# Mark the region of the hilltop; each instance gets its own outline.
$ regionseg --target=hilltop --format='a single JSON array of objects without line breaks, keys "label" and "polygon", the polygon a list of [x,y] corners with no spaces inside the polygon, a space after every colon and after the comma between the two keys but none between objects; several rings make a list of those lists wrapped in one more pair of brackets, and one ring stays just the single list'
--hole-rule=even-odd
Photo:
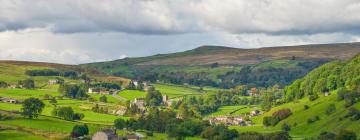
[{"label": "hilltop", "polygon": [[[182,52],[166,54],[160,54],[146,57],[128,58],[105,62],[83,64],[82,67],[93,68],[102,72],[114,75],[119,76],[150,81],[160,80],[166,82],[177,84],[189,83],[193,85],[204,86],[213,86],[225,88],[241,84],[257,86],[270,86],[274,85],[274,81],[280,81],[280,85],[284,86],[294,80],[303,76],[312,69],[332,60],[346,60],[351,58],[360,52],[360,43],[342,43],[338,44],[322,44],[291,46],[273,47],[250,49],[244,49],[221,46],[212,46],[208,45],[199,47],[195,49]],[[251,67],[246,70],[241,71],[244,66]],[[247,79],[236,79],[240,77],[250,77]],[[241,74],[247,74],[247,76],[241,76]]]}]

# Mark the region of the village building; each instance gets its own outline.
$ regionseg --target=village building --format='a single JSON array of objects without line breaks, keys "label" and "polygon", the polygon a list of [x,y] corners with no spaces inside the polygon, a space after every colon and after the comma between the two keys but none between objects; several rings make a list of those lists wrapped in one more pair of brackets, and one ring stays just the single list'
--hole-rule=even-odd
[{"label": "village building", "polygon": [[48,81],[48,85],[54,85],[59,83],[59,80],[55,79],[52,79]]},{"label": "village building", "polygon": [[231,117],[233,116],[219,116],[221,117],[217,117],[211,118],[209,120],[210,124],[214,125],[215,124],[223,124],[229,126],[247,126],[252,125],[252,122],[250,121],[245,121],[247,120],[243,119],[243,116]]},{"label": "village building", "polygon": [[105,129],[100,131],[99,131],[95,133],[92,137],[92,140],[120,140],[124,139],[122,137],[118,137],[118,135],[117,135],[115,130],[109,129]]},{"label": "village building", "polygon": [[18,100],[9,98],[1,98],[0,96],[0,101],[5,103],[9,103],[16,104],[20,103]]},{"label": "village building", "polygon": [[11,84],[7,87],[13,89],[17,88],[17,84]]},{"label": "village building", "polygon": [[98,88],[89,88],[88,91],[88,93],[100,93],[100,89]]},{"label": "village building", "polygon": [[140,138],[140,137],[134,134],[130,135],[127,135],[126,138],[128,140],[139,140]]},{"label": "village building", "polygon": [[251,117],[252,116],[256,116],[260,114],[260,111],[258,110],[254,110],[250,112]]},{"label": "village building", "polygon": [[249,96],[257,96],[258,95],[258,91],[257,88],[254,87],[249,90],[247,90],[246,95]]},{"label": "village building", "polygon": [[127,109],[125,108],[127,107],[121,107],[115,110],[113,110],[113,114],[116,115],[117,115],[121,116],[125,114]]},{"label": "village building", "polygon": [[163,95],[162,100],[163,103],[167,103],[169,99],[170,98],[166,95]]},{"label": "village building", "polygon": [[138,107],[139,109],[143,110],[147,109],[145,107],[145,99],[143,98],[135,98],[134,101],[133,100],[130,104],[130,106],[134,105]]}]

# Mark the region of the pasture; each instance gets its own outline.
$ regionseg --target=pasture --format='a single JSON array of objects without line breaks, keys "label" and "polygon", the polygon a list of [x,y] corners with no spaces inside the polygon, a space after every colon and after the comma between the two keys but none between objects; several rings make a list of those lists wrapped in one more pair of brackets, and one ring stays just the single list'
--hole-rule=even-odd
[{"label": "pasture", "polygon": [[152,85],[156,88],[155,89],[160,91],[162,95],[166,95],[170,97],[168,98],[173,98],[180,97],[188,95],[201,95],[205,93],[205,91],[201,91],[197,89],[192,88],[179,85],[161,84],[154,84]]},{"label": "pasture", "polygon": [[130,100],[134,100],[136,98],[145,98],[147,93],[145,91],[133,90],[125,90],[120,92],[117,94],[117,95],[125,99]]}]

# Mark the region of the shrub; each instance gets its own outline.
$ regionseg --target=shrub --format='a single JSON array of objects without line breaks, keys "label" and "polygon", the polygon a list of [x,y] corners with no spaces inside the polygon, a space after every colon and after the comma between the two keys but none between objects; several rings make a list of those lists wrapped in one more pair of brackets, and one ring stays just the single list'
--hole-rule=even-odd
[{"label": "shrub", "polygon": [[71,135],[71,137],[76,138],[82,136],[88,135],[89,134],[89,130],[87,125],[85,124],[83,125],[75,125],[72,130]]},{"label": "shrub", "polygon": [[287,108],[283,109],[281,109],[277,111],[272,114],[272,117],[279,117],[280,120],[282,120],[286,118],[292,114],[291,110]]},{"label": "shrub", "polygon": [[307,121],[308,124],[313,123],[319,120],[320,120],[319,116],[316,116],[309,118]]},{"label": "shrub", "polygon": [[107,97],[104,95],[100,97],[99,100],[101,102],[102,102],[106,103],[107,101]]},{"label": "shrub", "polygon": [[328,132],[324,131],[326,132],[321,132],[319,136],[316,138],[319,140],[334,140],[336,136],[337,135],[331,132]]},{"label": "shrub", "polygon": [[340,130],[337,134],[337,135],[335,139],[338,140],[356,140],[357,138],[356,133],[350,130],[344,129]]},{"label": "shrub", "polygon": [[289,124],[285,123],[283,124],[282,125],[282,130],[285,131],[290,131],[291,130],[291,126]]},{"label": "shrub", "polygon": [[266,126],[271,126],[272,122],[272,117],[270,116],[265,116],[263,119],[263,125]]},{"label": "shrub", "polygon": [[317,99],[319,97],[316,95],[310,95],[309,98],[310,101],[313,101]]},{"label": "shrub", "polygon": [[306,110],[310,108],[308,105],[304,105],[304,110]]},{"label": "shrub", "polygon": [[329,115],[335,112],[336,112],[336,108],[335,104],[329,104],[326,109],[325,114]]}]

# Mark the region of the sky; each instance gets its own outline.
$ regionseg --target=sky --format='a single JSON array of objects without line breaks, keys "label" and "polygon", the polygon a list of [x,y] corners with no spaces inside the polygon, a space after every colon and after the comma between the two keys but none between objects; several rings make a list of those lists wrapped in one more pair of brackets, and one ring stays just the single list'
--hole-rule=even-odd
[{"label": "sky", "polygon": [[196,48],[202,45],[218,45],[241,48],[251,48],[292,45],[328,43],[353,42],[360,41],[360,0],[354,0],[30,0],[0,0],[0,60],[19,60],[49,62],[72,64],[106,61],[128,57],[136,57],[183,51]]}]

